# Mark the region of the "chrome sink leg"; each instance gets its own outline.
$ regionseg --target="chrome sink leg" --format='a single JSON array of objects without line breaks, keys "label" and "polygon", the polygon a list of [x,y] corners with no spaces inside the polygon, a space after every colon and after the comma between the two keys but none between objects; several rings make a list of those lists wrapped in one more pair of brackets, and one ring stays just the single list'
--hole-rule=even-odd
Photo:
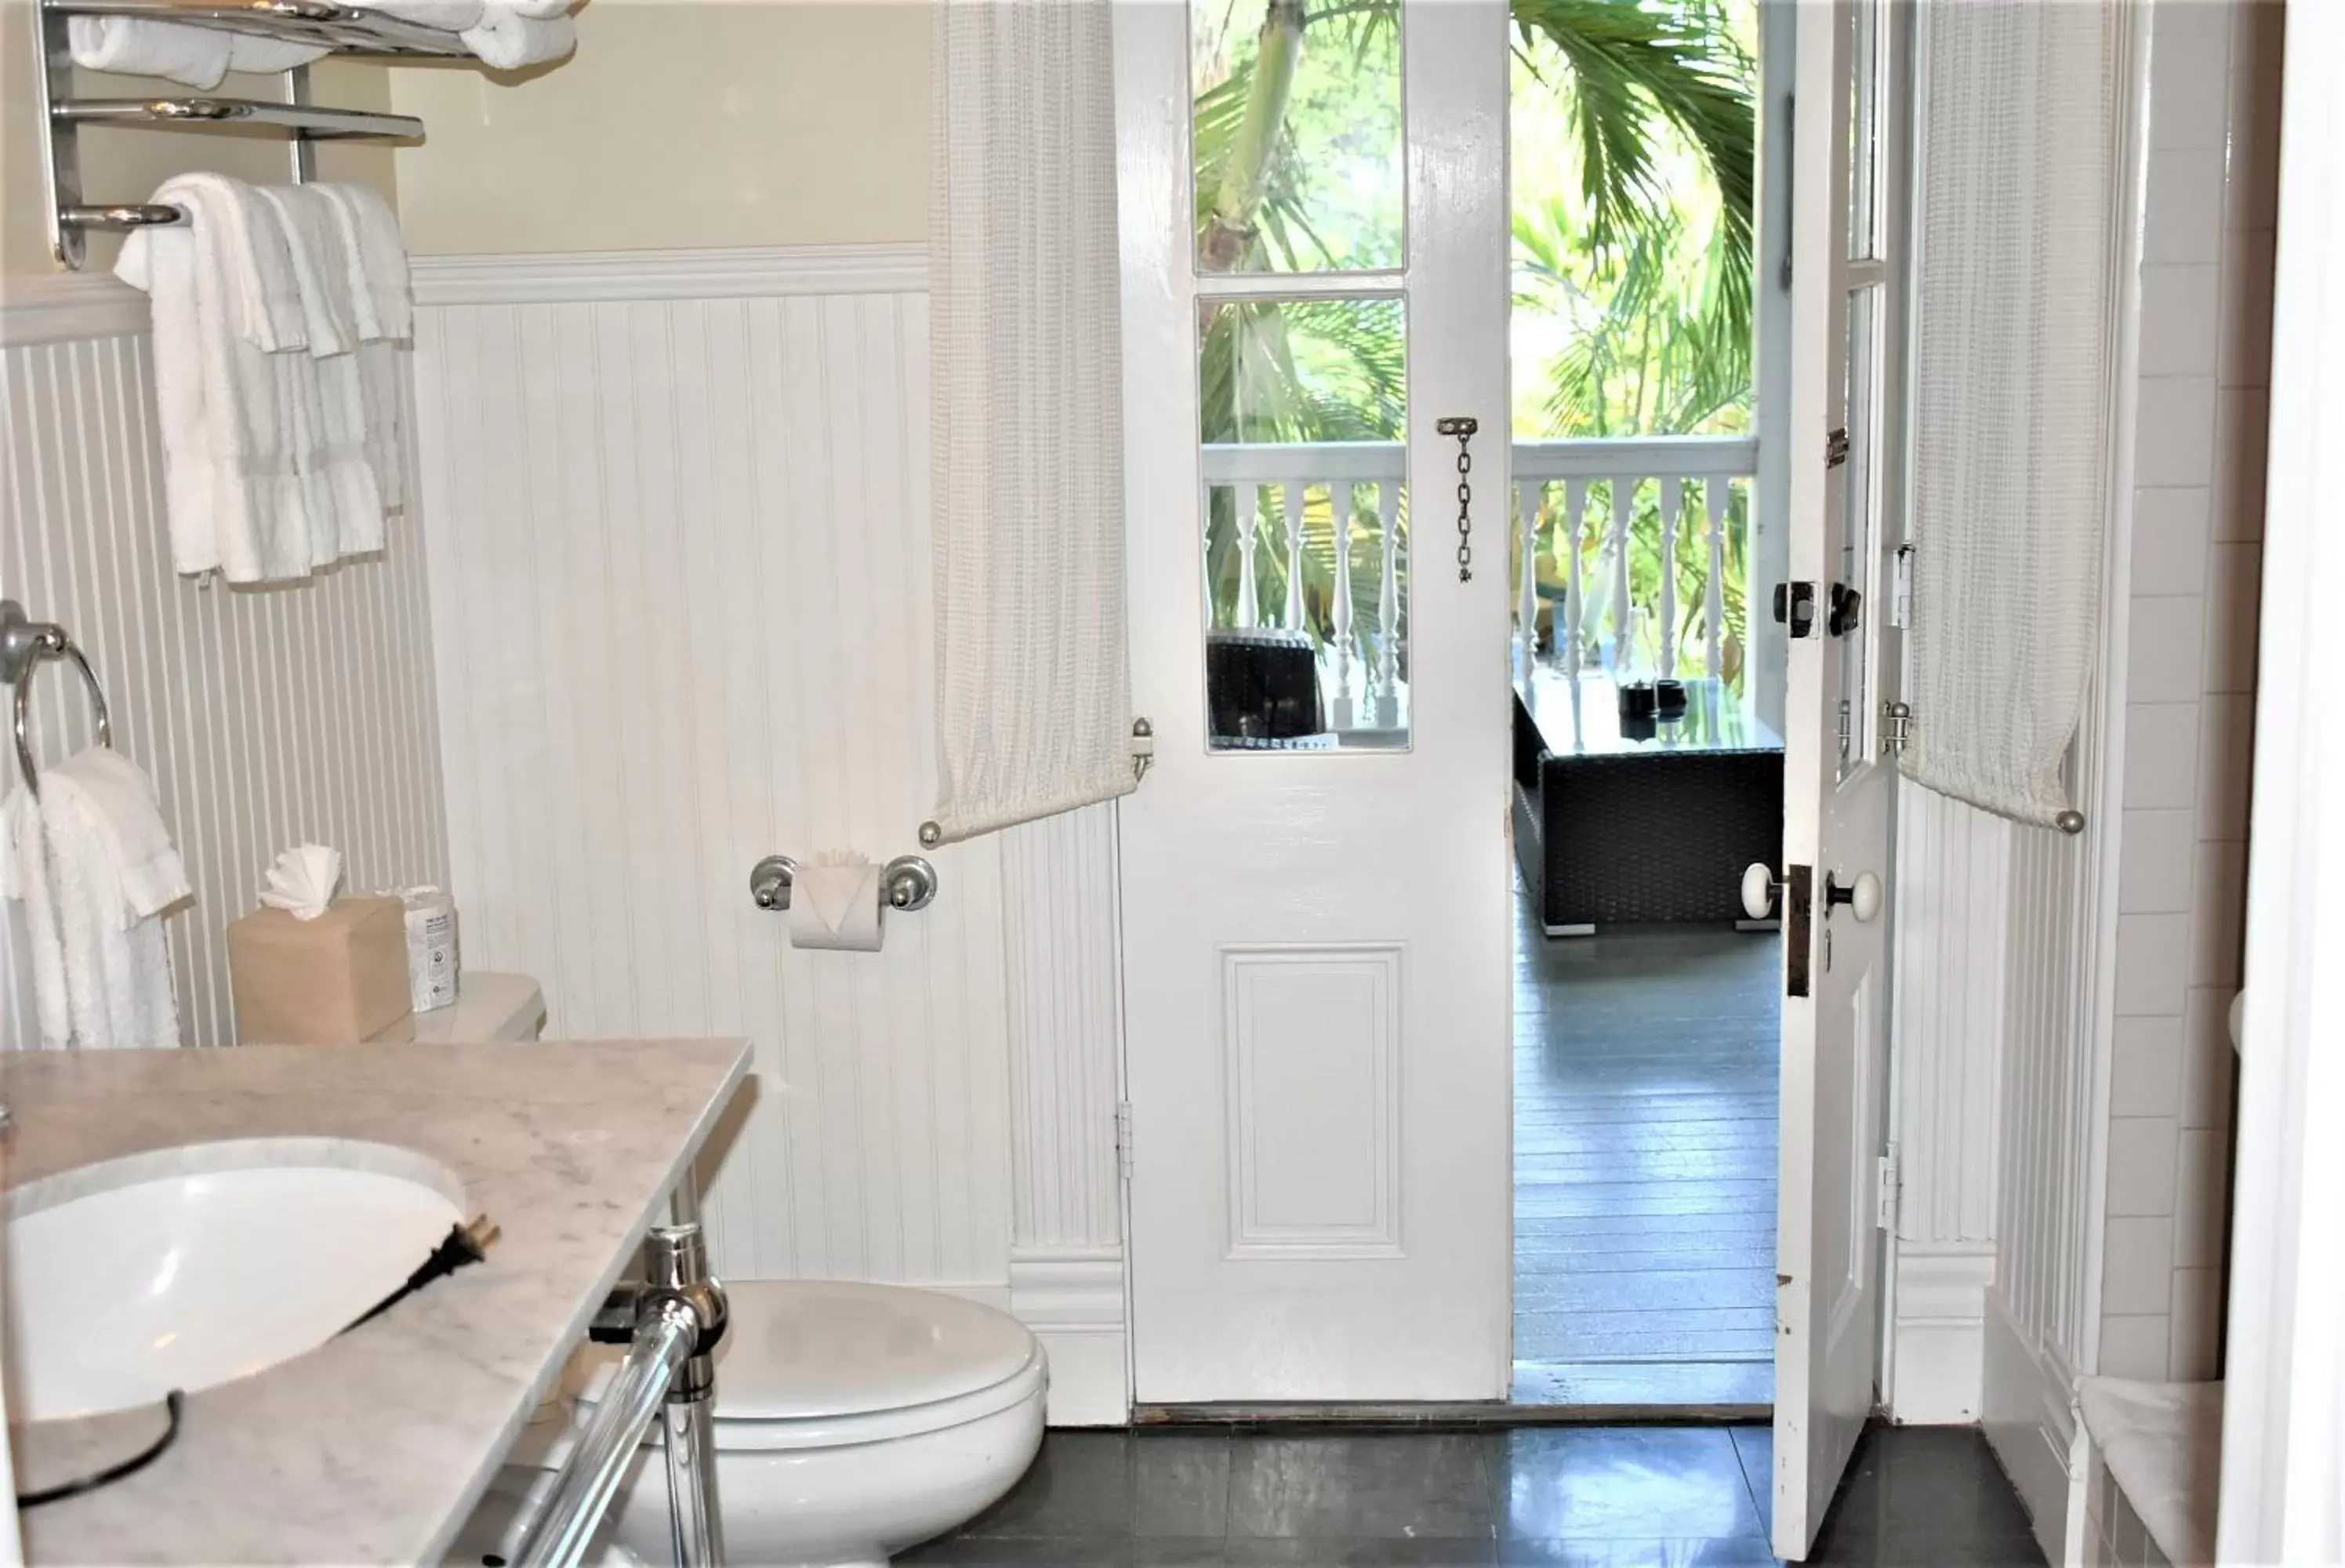
[{"label": "chrome sink leg", "polygon": [[705,1327],[695,1351],[671,1383],[662,1415],[669,1498],[673,1559],[679,1568],[721,1568],[725,1560],[712,1422],[715,1383],[713,1351],[726,1329],[727,1311],[721,1286],[709,1274],[695,1180],[689,1171],[677,1185],[671,1200],[671,1223],[649,1232],[645,1256],[650,1290],[689,1300]]}]

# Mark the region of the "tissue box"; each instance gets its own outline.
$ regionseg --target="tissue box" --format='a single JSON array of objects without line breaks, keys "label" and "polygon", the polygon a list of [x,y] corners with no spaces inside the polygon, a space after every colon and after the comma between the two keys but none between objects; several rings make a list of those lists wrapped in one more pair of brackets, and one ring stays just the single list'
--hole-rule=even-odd
[{"label": "tissue box", "polygon": [[266,907],[229,923],[227,935],[239,1038],[241,1043],[320,1044],[357,1043],[381,1033],[411,1011],[403,901],[394,896],[340,900],[314,920],[301,921],[284,910]]}]

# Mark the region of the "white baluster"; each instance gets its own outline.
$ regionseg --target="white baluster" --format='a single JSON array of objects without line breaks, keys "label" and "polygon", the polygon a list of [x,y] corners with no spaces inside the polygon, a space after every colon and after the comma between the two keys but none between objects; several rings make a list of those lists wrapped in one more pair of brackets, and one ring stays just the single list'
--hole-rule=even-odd
[{"label": "white baluster", "polygon": [[1334,704],[1333,726],[1339,732],[1351,730],[1355,723],[1356,707],[1353,692],[1353,631],[1352,564],[1354,486],[1345,481],[1330,483],[1329,493],[1334,543],[1335,580],[1331,612],[1335,657],[1335,683],[1337,693]]},{"label": "white baluster", "polygon": [[1388,480],[1378,482],[1380,572],[1378,622],[1380,639],[1376,709],[1378,727],[1388,729],[1397,726],[1398,602],[1397,572],[1398,552],[1397,528],[1398,483]]},{"label": "white baluster", "polygon": [[1612,512],[1610,540],[1614,582],[1611,611],[1616,672],[1626,668],[1630,647],[1631,615],[1629,541],[1634,499],[1639,480],[1620,475],[1611,481]]},{"label": "white baluster", "polygon": [[1585,479],[1572,479],[1567,482],[1564,523],[1567,554],[1565,625],[1567,648],[1566,673],[1575,679],[1579,672],[1584,644],[1582,620],[1584,593],[1582,581],[1582,532],[1589,483]]},{"label": "white baluster", "polygon": [[1682,481],[1677,477],[1663,478],[1660,489],[1660,618],[1659,677],[1673,679],[1677,676],[1677,598],[1675,582],[1675,552],[1682,501]]},{"label": "white baluster", "polygon": [[1519,635],[1517,655],[1517,679],[1528,683],[1535,659],[1538,608],[1537,574],[1538,511],[1544,490],[1544,481],[1527,480],[1517,482],[1520,533],[1520,579],[1518,614]]},{"label": "white baluster", "polygon": [[1253,629],[1260,625],[1255,562],[1255,547],[1258,524],[1258,488],[1253,483],[1241,483],[1234,487],[1239,551],[1241,556],[1236,624],[1239,629]]},{"label": "white baluster", "polygon": [[1304,494],[1304,481],[1288,481],[1284,489],[1285,541],[1285,593],[1282,625],[1289,631],[1304,628],[1303,552]]},{"label": "white baluster", "polygon": [[1723,575],[1725,557],[1724,532],[1731,493],[1731,481],[1723,477],[1713,477],[1704,481],[1705,502],[1708,522],[1708,572],[1704,612],[1707,626],[1706,673],[1712,681],[1723,678]]}]

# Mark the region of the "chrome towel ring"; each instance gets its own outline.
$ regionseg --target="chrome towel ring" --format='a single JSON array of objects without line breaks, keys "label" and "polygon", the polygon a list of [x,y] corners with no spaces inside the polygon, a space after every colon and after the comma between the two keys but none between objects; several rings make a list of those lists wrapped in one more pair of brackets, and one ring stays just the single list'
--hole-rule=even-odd
[{"label": "chrome towel ring", "polygon": [[111,748],[110,717],[105,694],[90,663],[61,625],[33,622],[15,600],[0,600],[0,678],[13,686],[13,733],[19,770],[27,791],[38,797],[37,768],[29,739],[30,691],[34,674],[44,660],[67,659],[78,669],[96,713],[98,744]]}]

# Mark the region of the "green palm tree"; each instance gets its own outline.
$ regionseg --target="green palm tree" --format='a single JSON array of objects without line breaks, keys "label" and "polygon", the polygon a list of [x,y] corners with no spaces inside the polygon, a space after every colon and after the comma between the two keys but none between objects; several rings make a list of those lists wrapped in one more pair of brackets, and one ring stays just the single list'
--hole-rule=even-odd
[{"label": "green palm tree", "polygon": [[[1564,104],[1581,186],[1516,224],[1525,302],[1558,289],[1601,289],[1597,323],[1558,363],[1545,403],[1557,433],[1609,434],[1637,429],[1689,430],[1749,394],[1754,133],[1749,59],[1722,0],[1510,0],[1519,61]],[[1305,50],[1390,51],[1398,23],[1397,0],[1264,0],[1253,51],[1193,103],[1197,255],[1204,271],[1292,270],[1336,265],[1335,252],[1315,230],[1289,116]],[[1404,412],[1400,313],[1347,304],[1217,302],[1202,320],[1201,437],[1208,442],[1400,439]],[[1667,126],[1693,148],[1717,198],[1718,217],[1696,277],[1685,273],[1679,196],[1658,174]],[[1331,596],[1339,520],[1316,496],[1305,515],[1305,599],[1322,607]],[[1215,494],[1207,569],[1222,614],[1235,602],[1239,566],[1228,495]],[[1264,603],[1284,598],[1282,553],[1257,554]],[[1372,559],[1355,559],[1354,603],[1373,603]]]}]

